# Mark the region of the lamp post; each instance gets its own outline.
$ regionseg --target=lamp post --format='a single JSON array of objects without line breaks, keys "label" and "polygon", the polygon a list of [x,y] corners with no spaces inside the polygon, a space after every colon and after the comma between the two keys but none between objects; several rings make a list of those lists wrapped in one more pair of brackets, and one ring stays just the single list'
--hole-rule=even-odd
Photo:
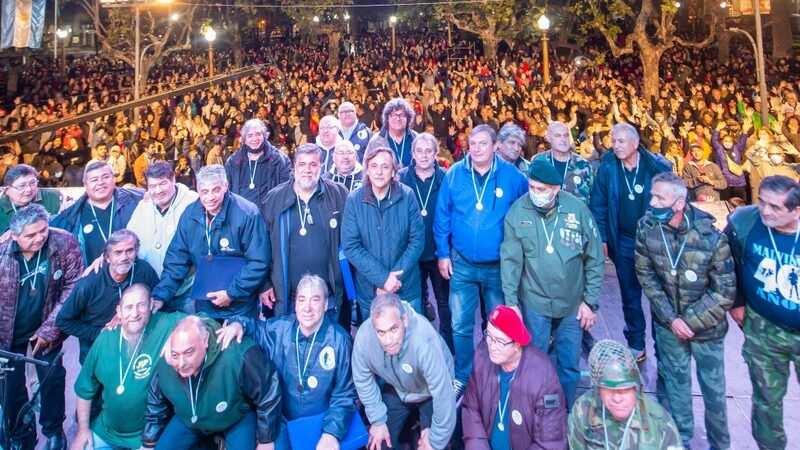
[{"label": "lamp post", "polygon": [[395,15],[391,15],[389,19],[392,35],[392,53],[394,54],[396,51],[396,28],[397,18]]},{"label": "lamp post", "polygon": [[[756,34],[755,40],[752,35],[745,30],[738,28],[729,28],[728,31],[739,33],[745,35],[752,45],[755,57],[757,81],[759,85],[759,91],[762,126],[768,126],[768,94],[765,77],[763,41],[759,0],[754,0],[754,14]],[[727,3],[723,2],[726,6],[719,5],[724,8],[727,7]]]},{"label": "lamp post", "polygon": [[54,49],[53,47],[54,55],[54,62],[57,61],[58,35],[58,19],[59,1],[55,0],[54,5],[54,26],[53,28],[55,32],[54,35],[54,43],[53,41]]},{"label": "lamp post", "polygon": [[346,24],[346,32],[349,36],[350,32],[350,16],[346,11],[345,14],[344,13],[343,18]]},{"label": "lamp post", "polygon": [[[59,65],[61,73],[65,73],[66,61],[65,55],[66,53],[66,45],[67,41],[70,31],[67,29],[58,28],[55,33],[57,38],[61,40],[62,44],[62,49],[59,62]],[[56,43],[56,47],[58,47],[58,40]]]},{"label": "lamp post", "polygon": [[209,68],[209,78],[214,77],[214,71],[213,48],[213,43],[216,38],[216,32],[210,25],[205,32],[205,38],[209,44],[208,52]]},{"label": "lamp post", "polygon": [[548,41],[548,35],[547,33],[550,27],[550,19],[544,14],[542,14],[537,21],[537,26],[542,32],[542,61],[543,83],[544,85],[548,85],[550,81]]}]

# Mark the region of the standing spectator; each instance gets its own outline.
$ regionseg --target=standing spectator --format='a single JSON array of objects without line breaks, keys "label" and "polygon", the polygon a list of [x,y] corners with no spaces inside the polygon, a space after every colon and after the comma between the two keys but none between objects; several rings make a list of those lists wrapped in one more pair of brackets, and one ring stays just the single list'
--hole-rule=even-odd
[{"label": "standing spectator", "polygon": [[594,182],[594,172],[589,162],[575,152],[571,142],[569,128],[561,122],[553,121],[548,125],[545,138],[550,145],[551,149],[534,157],[537,158],[547,158],[551,164],[555,167],[561,181],[561,189],[572,194],[588,205],[590,196]]},{"label": "standing spectator", "polygon": [[417,134],[412,128],[413,121],[416,113],[406,100],[402,98],[394,98],[386,103],[383,109],[381,117],[382,122],[380,132],[371,138],[370,145],[378,138],[384,139],[388,143],[389,147],[394,153],[402,168],[410,164],[412,157],[411,147]]},{"label": "standing spectator", "polygon": [[725,126],[725,122],[721,121],[719,126],[713,131],[711,143],[716,157],[716,160],[727,182],[727,187],[723,193],[722,200],[728,200],[737,197],[743,200],[748,200],[748,194],[746,186],[747,183],[742,166],[744,163],[744,153],[747,143],[748,134],[744,133],[739,134],[738,138],[734,138],[730,131],[720,139],[720,129]]},{"label": "standing spectator", "polygon": [[703,202],[720,200],[720,193],[727,188],[727,182],[720,168],[717,164],[710,162],[707,158],[705,152],[701,146],[697,144],[692,144],[690,148],[690,152],[692,159],[686,165],[684,169],[683,176],[686,185],[691,191],[691,198],[696,201]]},{"label": "standing spectator", "polygon": [[338,107],[337,116],[341,126],[339,133],[342,138],[352,143],[357,156],[357,162],[363,161],[363,156],[366,150],[367,145],[372,137],[372,133],[365,123],[358,120],[356,107],[350,101],[345,101]]}]

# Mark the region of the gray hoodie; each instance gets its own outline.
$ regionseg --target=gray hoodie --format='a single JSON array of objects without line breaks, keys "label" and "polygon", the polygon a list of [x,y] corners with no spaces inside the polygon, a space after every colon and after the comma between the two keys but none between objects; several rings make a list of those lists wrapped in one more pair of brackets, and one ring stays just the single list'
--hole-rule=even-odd
[{"label": "gray hoodie", "polygon": [[415,312],[408,303],[402,302],[408,322],[401,350],[398,355],[390,356],[384,352],[370,318],[363,323],[356,334],[352,359],[352,376],[360,399],[365,408],[370,424],[384,424],[387,420],[387,408],[383,402],[377,377],[393,386],[404,403],[420,403],[433,397],[433,414],[429,437],[429,442],[434,449],[444,449],[448,444],[456,423],[456,399],[452,384],[454,373],[453,359],[444,341],[427,319]]}]

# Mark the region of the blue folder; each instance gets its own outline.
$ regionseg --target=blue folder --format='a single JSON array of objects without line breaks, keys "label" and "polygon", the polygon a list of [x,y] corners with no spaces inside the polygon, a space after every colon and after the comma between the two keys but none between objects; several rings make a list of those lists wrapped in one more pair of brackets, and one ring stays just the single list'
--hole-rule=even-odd
[{"label": "blue folder", "polygon": [[234,256],[226,256],[214,255],[210,261],[205,257],[201,258],[197,263],[195,278],[191,294],[191,298],[197,300],[208,300],[207,293],[222,290],[227,290],[234,278],[238,276],[247,262],[244,257]]},{"label": "blue folder", "polygon": [[[318,442],[322,434],[323,421],[325,413],[304,417],[287,422],[287,427],[292,450],[315,450]],[[355,412],[348,431],[345,437],[340,443],[340,450],[356,450],[366,446],[368,442],[368,432],[365,427],[358,412]]]}]

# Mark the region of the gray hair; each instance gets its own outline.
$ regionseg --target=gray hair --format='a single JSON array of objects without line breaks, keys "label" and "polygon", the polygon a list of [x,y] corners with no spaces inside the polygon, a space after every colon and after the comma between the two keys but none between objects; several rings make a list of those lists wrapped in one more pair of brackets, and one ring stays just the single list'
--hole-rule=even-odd
[{"label": "gray hair", "polygon": [[402,98],[396,98],[388,101],[384,106],[382,113],[382,125],[381,130],[383,131],[388,130],[389,115],[398,110],[402,110],[405,114],[407,118],[406,131],[410,128],[414,120],[416,113],[407,101]]},{"label": "gray hair", "polygon": [[354,104],[353,103],[348,101],[345,101],[341,103],[337,109],[337,114],[341,114],[341,111],[343,107],[347,106],[352,107],[355,112],[357,113],[357,111]]},{"label": "gray hair", "polygon": [[29,165],[25,164],[17,164],[8,168],[5,174],[3,180],[5,186],[10,186],[18,179],[25,176],[33,176],[38,178],[38,174],[37,170],[33,167]]},{"label": "gray hair", "polygon": [[333,125],[339,130],[341,129],[341,125],[337,117],[336,117],[332,115],[326,115],[321,118],[318,125],[320,129],[322,126],[327,126],[328,124]]},{"label": "gray hair", "polygon": [[569,134],[569,127],[565,124],[559,121],[553,121],[548,124],[548,126],[546,130],[546,135],[548,136],[553,132],[554,132],[556,128],[562,128],[566,130]]},{"label": "gray hair", "polygon": [[356,153],[355,148],[351,141],[344,139],[340,139],[334,146],[334,153]]},{"label": "gray hair", "polygon": [[328,288],[326,281],[317,275],[307,273],[303,275],[298,283],[296,291],[298,293],[303,289],[308,288],[319,292],[323,298],[327,300],[329,295]]},{"label": "gray hair", "polygon": [[383,145],[380,142],[370,148],[369,144],[363,159],[363,165],[365,169],[363,176],[363,186],[371,186],[368,171],[366,170],[371,160],[381,153],[386,153],[390,155],[396,179],[397,173],[400,169],[400,164],[394,151],[389,148],[388,145]]},{"label": "gray hair", "polygon": [[673,172],[669,171],[670,172],[663,172],[656,175],[652,178],[652,185],[659,183],[663,183],[669,185],[670,189],[677,199],[686,200],[688,192],[687,187],[684,180]]},{"label": "gray hair", "polygon": [[180,332],[186,332],[193,330],[198,333],[202,340],[207,341],[210,333],[203,319],[196,315],[189,315],[182,319],[175,327],[170,335],[170,337]]},{"label": "gray hair", "polygon": [[84,184],[89,174],[90,173],[97,170],[106,169],[113,174],[114,173],[113,169],[111,165],[103,161],[93,161],[86,165],[83,172],[82,180]]},{"label": "gray hair", "polygon": [[476,135],[480,133],[485,133],[489,136],[492,143],[494,144],[497,140],[497,134],[495,130],[489,125],[485,124],[481,124],[474,127],[470,132],[468,138],[472,138]]},{"label": "gray hair", "polygon": [[638,142],[640,138],[638,132],[635,127],[625,122],[615,124],[612,128],[611,133],[612,137],[619,134],[625,134],[629,137]]},{"label": "gray hair", "polygon": [[205,185],[213,183],[218,183],[228,186],[227,175],[224,166],[219,164],[212,164],[201,168],[197,173],[196,180],[198,187],[202,184]]},{"label": "gray hair", "polygon": [[143,283],[136,283],[131,285],[122,291],[122,295],[119,302],[120,306],[123,302],[126,297],[133,296],[133,295],[142,296],[147,299],[148,303],[149,303],[151,297],[150,295],[151,291],[147,285]]},{"label": "gray hair", "polygon": [[504,142],[510,138],[515,138],[524,144],[526,140],[526,134],[524,130],[513,122],[508,122],[502,126],[497,135],[497,140],[500,142]]},{"label": "gray hair", "polygon": [[321,148],[317,145],[313,143],[307,143],[299,145],[295,150],[294,155],[294,162],[297,162],[298,157],[301,155],[310,155],[312,154],[317,156],[319,160],[320,164],[322,164],[322,156],[323,152]]},{"label": "gray hair", "polygon": [[112,247],[124,242],[131,240],[134,242],[134,246],[138,254],[140,246],[140,241],[138,237],[134,232],[127,229],[119,229],[121,230],[114,231],[109,237],[107,241],[104,246],[103,255],[107,256],[110,251]]},{"label": "gray hair", "polygon": [[243,139],[245,135],[251,131],[255,131],[260,132],[266,137],[268,133],[268,128],[262,120],[257,118],[253,118],[246,121],[242,126],[240,130],[240,135]]},{"label": "gray hair", "polygon": [[383,315],[383,313],[392,308],[398,311],[401,318],[405,317],[406,312],[401,299],[396,293],[384,293],[376,296],[372,302],[370,308],[370,318],[373,320]]},{"label": "gray hair", "polygon": [[439,152],[439,144],[437,139],[430,133],[426,132],[422,132],[417,135],[412,144],[411,148],[412,154],[416,150],[418,143],[426,143],[432,145],[436,154]]},{"label": "gray hair", "polygon": [[21,235],[24,227],[42,221],[49,222],[50,215],[43,206],[35,203],[32,203],[27,206],[17,211],[10,220],[9,225],[9,229],[11,233],[17,236]]}]

